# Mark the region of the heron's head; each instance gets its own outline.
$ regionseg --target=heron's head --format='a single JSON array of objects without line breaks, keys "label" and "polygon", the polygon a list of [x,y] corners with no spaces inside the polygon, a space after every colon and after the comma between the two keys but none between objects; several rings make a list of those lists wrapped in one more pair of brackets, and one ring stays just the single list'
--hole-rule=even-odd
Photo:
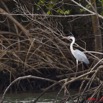
[{"label": "heron's head", "polygon": [[64,39],[71,40],[75,39],[74,36],[66,36],[68,37],[63,37]]}]

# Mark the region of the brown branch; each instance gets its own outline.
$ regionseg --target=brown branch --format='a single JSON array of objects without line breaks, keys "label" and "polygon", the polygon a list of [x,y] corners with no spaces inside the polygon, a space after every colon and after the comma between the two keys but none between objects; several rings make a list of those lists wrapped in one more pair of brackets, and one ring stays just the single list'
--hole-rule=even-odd
[{"label": "brown branch", "polygon": [[10,13],[7,13],[4,9],[0,8],[0,13],[3,15],[7,16],[10,20],[14,22],[14,24],[15,24],[21,29],[24,34],[28,37],[29,33],[28,30],[25,29],[15,18],[11,15],[8,14]]},{"label": "brown branch", "polygon": [[77,2],[75,1],[77,0],[71,0],[72,2],[85,10],[94,15],[96,15],[100,18],[103,19],[103,16],[90,10],[85,7],[79,3]]}]

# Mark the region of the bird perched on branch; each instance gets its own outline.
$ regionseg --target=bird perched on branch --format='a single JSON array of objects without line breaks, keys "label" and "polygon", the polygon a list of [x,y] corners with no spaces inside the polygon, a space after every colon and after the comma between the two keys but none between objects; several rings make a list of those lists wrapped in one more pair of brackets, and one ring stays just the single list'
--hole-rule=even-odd
[{"label": "bird perched on branch", "polygon": [[65,37],[62,38],[69,40],[71,39],[72,41],[70,45],[70,49],[72,54],[76,60],[77,65],[78,67],[78,61],[82,62],[86,64],[89,64],[89,61],[86,55],[81,51],[77,49],[74,49],[73,46],[74,42],[75,44],[75,40],[74,36],[69,36]]}]

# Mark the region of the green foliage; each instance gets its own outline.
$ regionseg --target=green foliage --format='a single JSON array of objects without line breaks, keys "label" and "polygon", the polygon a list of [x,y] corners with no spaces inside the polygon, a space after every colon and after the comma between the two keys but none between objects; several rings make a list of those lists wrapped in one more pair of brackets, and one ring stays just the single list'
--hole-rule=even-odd
[{"label": "green foliage", "polygon": [[101,14],[103,17],[103,0],[99,0],[99,2],[100,2],[102,7],[100,15]]},{"label": "green foliage", "polygon": [[[88,9],[92,8],[91,7],[91,5],[87,4],[85,7]],[[80,13],[87,11],[82,8],[80,8]]]},{"label": "green foliage", "polygon": [[39,0],[38,5],[44,5],[45,4],[45,0]]},{"label": "green foliage", "polygon": [[60,14],[65,14],[63,15],[70,14],[70,10],[65,10],[59,9],[56,11]]},{"label": "green foliage", "polygon": [[100,1],[103,8],[103,0],[99,0],[99,3]]},{"label": "green foliage", "polygon": [[[79,13],[84,13],[87,11],[82,8],[71,6],[72,4],[73,6],[72,2],[68,1],[68,2],[63,1],[65,0],[38,0],[34,3],[36,3],[36,7],[37,9],[35,10],[45,13],[49,15],[59,14],[62,15],[66,15],[71,14],[74,13],[72,14]],[[96,2],[98,6],[99,5],[99,8],[98,7],[97,5],[97,10],[98,8],[99,10],[99,12],[102,16],[103,14],[103,0],[97,0]],[[79,3],[88,9],[92,10],[90,9],[92,8],[90,4],[85,1],[81,0],[78,0],[78,4]]]},{"label": "green foliage", "polygon": [[48,15],[52,14],[50,10],[48,11],[47,12]]},{"label": "green foliage", "polygon": [[41,9],[46,13],[49,15],[53,14],[55,12],[56,13],[65,15],[70,14],[70,10],[63,9],[65,8],[62,6],[64,5],[60,4],[58,5],[62,5],[61,7],[59,7],[57,6],[59,2],[61,0],[48,0],[50,1],[46,0],[39,0],[37,4],[37,10],[41,10]]}]

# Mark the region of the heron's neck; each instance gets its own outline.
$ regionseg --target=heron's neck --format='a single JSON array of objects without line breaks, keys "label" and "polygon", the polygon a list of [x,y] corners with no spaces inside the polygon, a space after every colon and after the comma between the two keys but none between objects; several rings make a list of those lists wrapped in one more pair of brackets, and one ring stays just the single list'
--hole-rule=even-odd
[{"label": "heron's neck", "polygon": [[71,52],[74,50],[73,47],[74,42],[75,44],[75,38],[72,38],[72,43],[70,44],[70,48]]}]

